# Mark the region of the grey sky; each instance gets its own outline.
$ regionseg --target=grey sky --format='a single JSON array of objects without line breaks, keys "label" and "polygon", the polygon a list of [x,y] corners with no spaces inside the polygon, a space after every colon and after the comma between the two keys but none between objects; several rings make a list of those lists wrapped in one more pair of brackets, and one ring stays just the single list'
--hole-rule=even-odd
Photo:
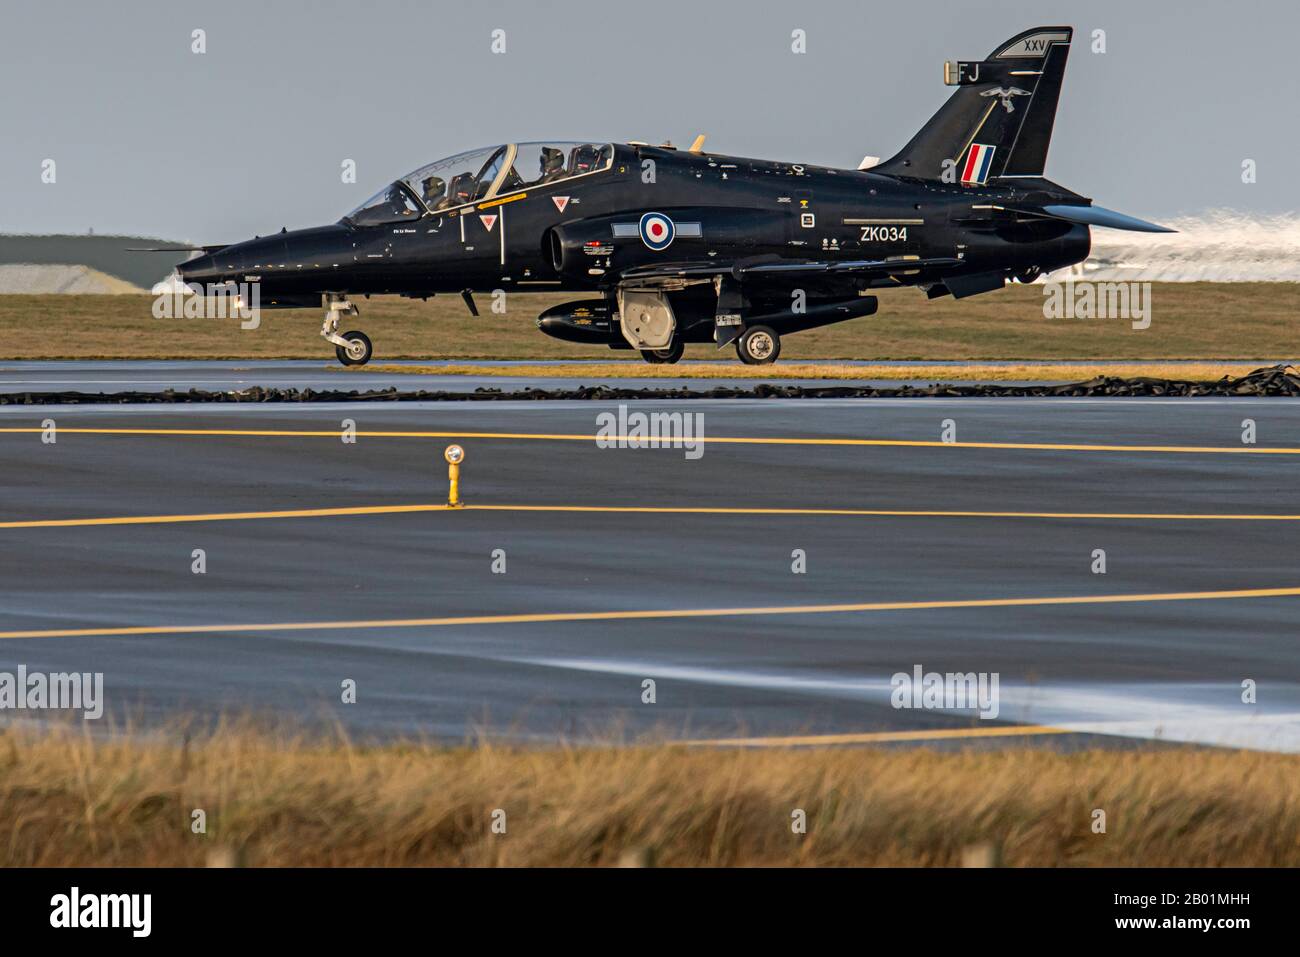
[{"label": "grey sky", "polygon": [[[312,2],[269,0],[14,3],[5,0],[0,59],[0,232],[136,232],[211,243],[334,220],[389,180],[439,156],[502,141],[553,138],[689,142],[703,131],[713,151],[854,167],[864,154],[892,155],[951,92],[940,81],[944,58],[982,58],[1000,41],[1029,26],[1069,23],[1077,28],[1048,165],[1048,176],[1113,208],[1152,219],[1221,206],[1261,213],[1294,212],[1300,204],[1300,74],[1293,51],[1300,10],[1294,0],[1033,2],[1024,0],[876,3],[859,0],[691,0],[572,2]],[[340,183],[340,163],[349,157],[359,165],[356,185]],[[492,29],[506,30],[507,54],[495,56],[489,49]],[[794,28],[807,31],[807,54],[789,51]],[[1258,183],[1241,183],[1241,162],[1257,160]],[[41,184],[41,161],[57,162],[57,184]],[[1091,32],[1104,28],[1108,53],[1090,53]],[[190,52],[194,28],[207,30],[207,53]]]}]

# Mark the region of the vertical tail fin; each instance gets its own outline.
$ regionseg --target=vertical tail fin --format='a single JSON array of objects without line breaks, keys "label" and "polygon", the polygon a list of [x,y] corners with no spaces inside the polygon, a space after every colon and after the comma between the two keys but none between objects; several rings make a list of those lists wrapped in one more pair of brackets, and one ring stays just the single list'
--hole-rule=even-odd
[{"label": "vertical tail fin", "polygon": [[1007,40],[982,61],[950,61],[945,64],[945,83],[959,87],[939,110],[897,155],[873,168],[872,172],[976,185],[1001,176],[1042,176],[1072,36],[1072,27],[1035,27]]}]

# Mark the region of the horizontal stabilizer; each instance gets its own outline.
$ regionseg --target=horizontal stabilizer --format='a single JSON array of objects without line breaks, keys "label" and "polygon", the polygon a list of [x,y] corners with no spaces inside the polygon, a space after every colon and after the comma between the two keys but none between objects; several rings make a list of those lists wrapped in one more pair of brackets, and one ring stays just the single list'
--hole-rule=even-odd
[{"label": "horizontal stabilizer", "polygon": [[1017,207],[989,204],[972,206],[972,211],[988,211],[1033,219],[1054,219],[1082,225],[1097,226],[1124,230],[1159,233],[1174,233],[1176,230],[1133,217],[1101,207],[1092,205],[1051,204],[1038,207]]},{"label": "horizontal stabilizer", "polygon": [[1057,205],[1047,205],[1042,208],[1044,212],[1055,218],[1079,224],[1142,232],[1170,233],[1176,230],[1097,206]]}]

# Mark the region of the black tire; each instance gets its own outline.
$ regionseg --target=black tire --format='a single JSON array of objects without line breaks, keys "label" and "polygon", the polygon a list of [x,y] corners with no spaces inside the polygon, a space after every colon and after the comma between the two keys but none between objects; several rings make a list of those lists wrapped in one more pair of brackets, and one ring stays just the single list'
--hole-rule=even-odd
[{"label": "black tire", "polygon": [[780,336],[769,327],[759,325],[748,328],[736,341],[736,351],[742,362],[751,365],[771,364],[776,361],[780,353]]},{"label": "black tire", "polygon": [[357,331],[348,331],[341,336],[352,343],[354,348],[350,350],[342,346],[336,346],[336,356],[344,366],[357,366],[366,364],[370,360],[373,351],[371,341],[364,333]]},{"label": "black tire", "polygon": [[684,343],[679,340],[675,340],[669,348],[662,350],[641,350],[640,354],[645,361],[652,364],[673,364],[679,361],[684,353]]}]

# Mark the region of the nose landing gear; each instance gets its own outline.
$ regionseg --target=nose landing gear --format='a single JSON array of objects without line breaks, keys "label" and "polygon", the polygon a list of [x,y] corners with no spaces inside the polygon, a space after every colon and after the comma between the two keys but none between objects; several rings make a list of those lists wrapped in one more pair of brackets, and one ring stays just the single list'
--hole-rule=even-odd
[{"label": "nose landing gear", "polygon": [[355,305],[348,301],[345,295],[328,293],[322,297],[325,314],[320,335],[336,346],[336,356],[344,366],[364,365],[370,360],[373,350],[371,342],[365,334],[359,331],[347,331],[340,335],[338,329],[342,315],[359,315]]}]

